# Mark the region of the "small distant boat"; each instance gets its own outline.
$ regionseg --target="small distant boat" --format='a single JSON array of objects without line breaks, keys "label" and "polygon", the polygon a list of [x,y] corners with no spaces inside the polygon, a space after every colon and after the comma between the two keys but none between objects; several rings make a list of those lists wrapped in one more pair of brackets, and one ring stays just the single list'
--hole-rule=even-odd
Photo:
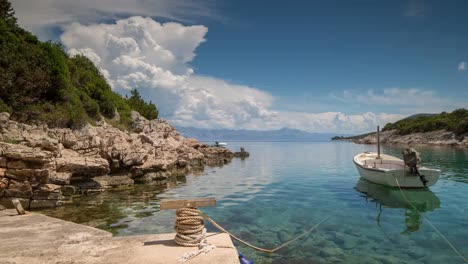
[{"label": "small distant boat", "polygon": [[384,154],[380,154],[379,127],[377,133],[378,149],[378,153],[366,152],[356,155],[353,160],[361,177],[369,181],[380,184],[394,187],[409,188],[422,188],[431,186],[435,184],[439,178],[440,170],[419,166],[418,154],[415,150],[411,149],[406,150],[404,155],[406,155],[405,161],[389,155]]},{"label": "small distant boat", "polygon": [[225,148],[227,147],[227,143],[223,142],[215,142],[214,146],[218,147]]}]

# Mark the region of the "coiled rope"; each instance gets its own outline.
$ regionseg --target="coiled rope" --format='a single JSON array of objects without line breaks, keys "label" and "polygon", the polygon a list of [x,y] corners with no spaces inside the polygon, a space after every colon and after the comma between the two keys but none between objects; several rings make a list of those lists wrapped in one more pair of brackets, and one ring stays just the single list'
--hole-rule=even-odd
[{"label": "coiled rope", "polygon": [[199,210],[195,208],[181,208],[176,211],[176,223],[175,227],[176,231],[175,242],[179,245],[188,247],[192,247],[199,246],[200,242],[206,238],[206,230],[204,224],[203,217],[199,215]]},{"label": "coiled rope", "polygon": [[176,234],[174,241],[179,245],[189,247],[198,247],[198,250],[186,253],[179,258],[178,261],[183,263],[197,256],[202,253],[206,254],[207,253],[216,248],[216,246],[208,244],[206,237],[206,229],[204,225],[204,221],[202,216],[199,215],[200,211],[195,208],[181,208],[176,210],[176,226],[175,224]]},{"label": "coiled rope", "polygon": [[396,182],[403,197],[411,206],[428,224],[442,237],[453,250],[459,256],[466,262],[464,263],[468,263],[468,261],[453,245],[427,218],[421,213],[417,209],[407,198],[404,194],[397,178],[395,177]]}]

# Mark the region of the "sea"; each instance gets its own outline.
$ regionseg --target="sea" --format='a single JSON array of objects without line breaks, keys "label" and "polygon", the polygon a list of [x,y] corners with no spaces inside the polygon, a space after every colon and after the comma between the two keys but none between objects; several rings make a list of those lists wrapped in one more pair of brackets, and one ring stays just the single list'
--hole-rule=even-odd
[{"label": "sea", "polygon": [[[175,210],[159,211],[160,199],[173,199],[197,197],[216,197],[217,206],[200,208],[227,230],[251,244],[264,248],[273,248],[308,231],[319,223],[317,227],[286,247],[272,254],[258,252],[235,241],[237,251],[257,263],[465,263],[462,259],[432,226],[436,228],[461,254],[468,258],[468,150],[445,147],[415,147],[421,153],[422,165],[442,170],[441,177],[435,185],[426,189],[403,190],[406,201],[399,189],[378,185],[361,179],[352,160],[356,154],[366,151],[376,151],[375,146],[333,141],[329,142],[228,142],[228,148],[238,151],[241,146],[251,153],[247,159],[236,159],[221,167],[208,167],[202,172],[177,178],[164,187],[146,184],[108,191],[98,195],[73,198],[73,203],[60,208],[40,211],[47,215],[107,230],[118,236],[123,236],[174,232]],[[400,157],[403,147],[382,145],[382,153]],[[213,226],[207,223],[207,231],[217,231]]]}]

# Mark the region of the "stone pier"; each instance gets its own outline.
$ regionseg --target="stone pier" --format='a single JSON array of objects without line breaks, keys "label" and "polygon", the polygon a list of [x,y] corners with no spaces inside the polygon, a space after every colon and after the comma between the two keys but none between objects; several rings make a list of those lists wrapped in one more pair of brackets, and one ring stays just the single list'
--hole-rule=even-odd
[{"label": "stone pier", "polygon": [[[112,237],[111,233],[99,229],[50,217],[37,213],[29,213],[19,216],[15,210],[8,209],[0,212],[0,264],[25,263],[29,264],[40,263],[128,263],[178,263],[177,259],[185,253],[198,249],[191,247],[180,247],[173,242],[174,234],[145,235],[118,237]],[[208,237],[208,242],[218,247],[206,255],[202,254],[185,263],[239,263],[237,251],[228,235],[223,233],[210,233]]]}]

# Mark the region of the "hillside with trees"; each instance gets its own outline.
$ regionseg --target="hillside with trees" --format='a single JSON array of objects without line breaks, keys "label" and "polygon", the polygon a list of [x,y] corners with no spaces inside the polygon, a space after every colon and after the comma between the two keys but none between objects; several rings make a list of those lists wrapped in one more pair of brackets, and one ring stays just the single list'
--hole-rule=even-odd
[{"label": "hillside with trees", "polygon": [[46,123],[51,127],[64,127],[75,128],[104,119],[121,128],[125,128],[129,126],[131,110],[135,110],[148,119],[154,119],[158,117],[158,108],[151,102],[145,102],[136,89],[132,91],[130,97],[124,97],[113,91],[105,79],[94,64],[87,57],[80,55],[69,57],[61,43],[48,41],[43,43],[34,35],[18,26],[13,8],[8,0],[0,0],[0,112],[9,112],[15,121],[29,123]]},{"label": "hillside with trees", "polygon": [[396,130],[396,133],[400,135],[404,135],[421,132],[429,132],[439,130],[446,130],[454,133],[458,136],[468,133],[468,110],[461,108],[454,111],[450,113],[445,112],[435,115],[418,115],[400,120],[394,123],[390,123],[386,124],[382,131]]}]

